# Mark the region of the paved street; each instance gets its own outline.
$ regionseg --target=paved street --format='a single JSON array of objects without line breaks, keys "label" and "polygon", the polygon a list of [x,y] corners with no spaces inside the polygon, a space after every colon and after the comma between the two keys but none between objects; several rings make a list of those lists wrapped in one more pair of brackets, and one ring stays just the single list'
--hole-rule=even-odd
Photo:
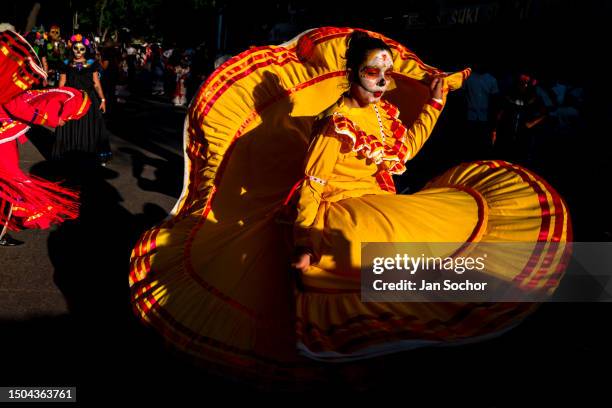
[{"label": "paved street", "polygon": [[[127,280],[129,255],[134,242],[144,230],[162,220],[173,206],[182,186],[183,167],[181,134],[185,112],[161,100],[138,99],[123,106],[109,125],[115,157],[107,168],[80,167],[72,173],[44,161],[45,134],[33,135],[34,143],[23,145],[21,151],[22,167],[45,177],[62,179],[80,188],[82,196],[81,218],[47,231],[30,230],[13,235],[26,242],[22,247],[0,249],[0,360],[2,385],[76,385],[82,400],[114,401],[114,392],[151,402],[161,398],[206,398],[207,393],[242,390],[249,387],[208,376],[205,371],[180,361],[161,344],[157,336],[139,324],[130,309]],[[512,393],[515,386],[530,388],[555,372],[567,372],[569,365],[587,368],[600,359],[610,340],[603,319],[609,320],[609,304],[546,304],[526,322],[503,337],[478,345],[450,348],[421,350],[374,361],[361,370],[352,367],[351,376],[368,375],[370,386],[377,390],[418,389],[432,383],[448,385],[449,395],[478,381],[479,390],[497,390],[495,395],[483,399],[494,405],[506,397],[498,392],[502,379],[516,382],[507,384],[507,392]],[[350,389],[347,371],[330,367],[329,389]],[[520,371],[517,377],[505,378],[512,371]]]}]

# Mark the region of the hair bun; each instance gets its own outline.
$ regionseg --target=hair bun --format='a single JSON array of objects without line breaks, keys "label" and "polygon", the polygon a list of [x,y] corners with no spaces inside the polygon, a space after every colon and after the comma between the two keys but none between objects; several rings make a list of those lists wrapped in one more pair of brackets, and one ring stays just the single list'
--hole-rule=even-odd
[{"label": "hair bun", "polygon": [[352,43],[353,44],[358,43],[371,38],[367,32],[361,30],[355,29],[348,38],[347,42],[347,46],[350,47]]}]

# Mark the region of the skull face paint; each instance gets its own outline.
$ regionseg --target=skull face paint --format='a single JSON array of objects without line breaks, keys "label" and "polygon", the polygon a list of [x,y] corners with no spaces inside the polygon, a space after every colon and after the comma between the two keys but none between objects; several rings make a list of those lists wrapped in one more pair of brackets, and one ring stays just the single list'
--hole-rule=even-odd
[{"label": "skull face paint", "polygon": [[50,29],[49,34],[50,39],[53,41],[59,41],[60,37],[60,28],[56,26],[52,26]]},{"label": "skull face paint", "polygon": [[365,62],[359,68],[359,84],[364,92],[362,96],[366,97],[369,103],[373,103],[379,100],[386,90],[391,79],[391,74],[393,66],[393,62],[391,54],[386,50],[373,50],[368,55]]},{"label": "skull face paint", "polygon": [[77,43],[72,46],[72,50],[76,59],[79,59],[83,57],[86,51],[86,47],[82,44],[81,43]]}]

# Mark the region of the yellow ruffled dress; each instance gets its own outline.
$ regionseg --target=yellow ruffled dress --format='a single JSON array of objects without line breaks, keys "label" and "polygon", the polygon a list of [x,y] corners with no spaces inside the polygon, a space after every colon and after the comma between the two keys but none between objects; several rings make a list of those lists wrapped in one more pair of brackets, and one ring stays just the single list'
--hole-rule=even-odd
[{"label": "yellow ruffled dress", "polygon": [[[533,287],[556,288],[569,253],[547,245],[571,240],[571,224],[565,203],[548,184],[530,171],[506,162],[488,161],[462,164],[447,171],[414,195],[395,195],[390,174],[401,174],[428,138],[444,106],[429,99],[428,81],[435,75],[443,74],[450,90],[460,87],[470,70],[450,75],[426,65],[403,45],[373,32],[393,48],[394,60],[394,87],[377,106],[385,137],[384,144],[374,106],[352,109],[343,104],[341,96],[346,87],[343,57],[352,29],[325,27],[305,32],[286,44],[251,49],[225,62],[204,84],[190,107],[184,134],[186,165],[184,190],[168,221],[144,233],[131,255],[130,284],[135,312],[175,347],[217,369],[254,377],[316,377],[316,366],[311,360],[349,361],[432,344],[442,344],[484,338],[518,324],[535,306],[529,303],[401,303],[362,302],[360,298],[360,242],[531,242],[538,247],[511,267],[495,269],[502,278]],[[289,265],[292,246],[307,246],[315,251],[316,261],[295,283]],[[300,185],[292,245],[287,245],[287,227],[278,221],[285,199],[295,185]]]},{"label": "yellow ruffled dress", "polygon": [[[363,108],[349,108],[341,101],[326,113],[307,156],[304,181],[299,194],[294,239],[295,244],[313,250],[315,262],[301,277],[303,290],[296,294],[298,344],[303,354],[322,360],[351,360],[427,344],[485,336],[511,326],[518,317],[532,308],[532,304],[384,303],[361,302],[361,242],[429,242],[452,243],[481,242],[561,242],[566,240],[570,226],[564,203],[554,190],[534,174],[523,168],[502,161],[485,161],[458,166],[438,178],[421,191],[410,195],[396,195],[387,175],[404,173],[406,161],[415,156],[428,138],[441,112],[441,106],[434,101],[427,103],[411,127],[406,129],[399,120],[397,108],[386,101]],[[567,252],[553,244],[548,254],[553,260],[545,267],[539,265],[528,272],[528,265],[534,254],[545,257],[540,251],[518,254],[517,265],[487,269],[505,281],[514,281],[517,286],[555,287],[565,264],[561,260]],[[380,115],[385,139],[383,144],[376,108]]]}]

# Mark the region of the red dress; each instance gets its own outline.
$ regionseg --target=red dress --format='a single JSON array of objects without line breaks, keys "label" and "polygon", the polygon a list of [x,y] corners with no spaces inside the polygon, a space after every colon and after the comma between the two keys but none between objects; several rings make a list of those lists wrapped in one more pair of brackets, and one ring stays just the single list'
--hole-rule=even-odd
[{"label": "red dress", "polygon": [[19,35],[10,31],[0,32],[0,46],[4,50],[0,55],[0,220],[0,225],[15,230],[26,228],[47,228],[51,224],[78,217],[78,195],[75,191],[62,187],[57,184],[25,173],[20,169],[17,142],[24,143],[27,139],[25,135],[31,125],[41,125],[54,128],[58,126],[61,120],[66,121],[79,118],[86,113],[90,105],[87,95],[76,89],[66,87],[54,89],[28,90],[32,85],[40,82],[44,78],[45,74],[36,63],[36,58],[28,43]]}]

